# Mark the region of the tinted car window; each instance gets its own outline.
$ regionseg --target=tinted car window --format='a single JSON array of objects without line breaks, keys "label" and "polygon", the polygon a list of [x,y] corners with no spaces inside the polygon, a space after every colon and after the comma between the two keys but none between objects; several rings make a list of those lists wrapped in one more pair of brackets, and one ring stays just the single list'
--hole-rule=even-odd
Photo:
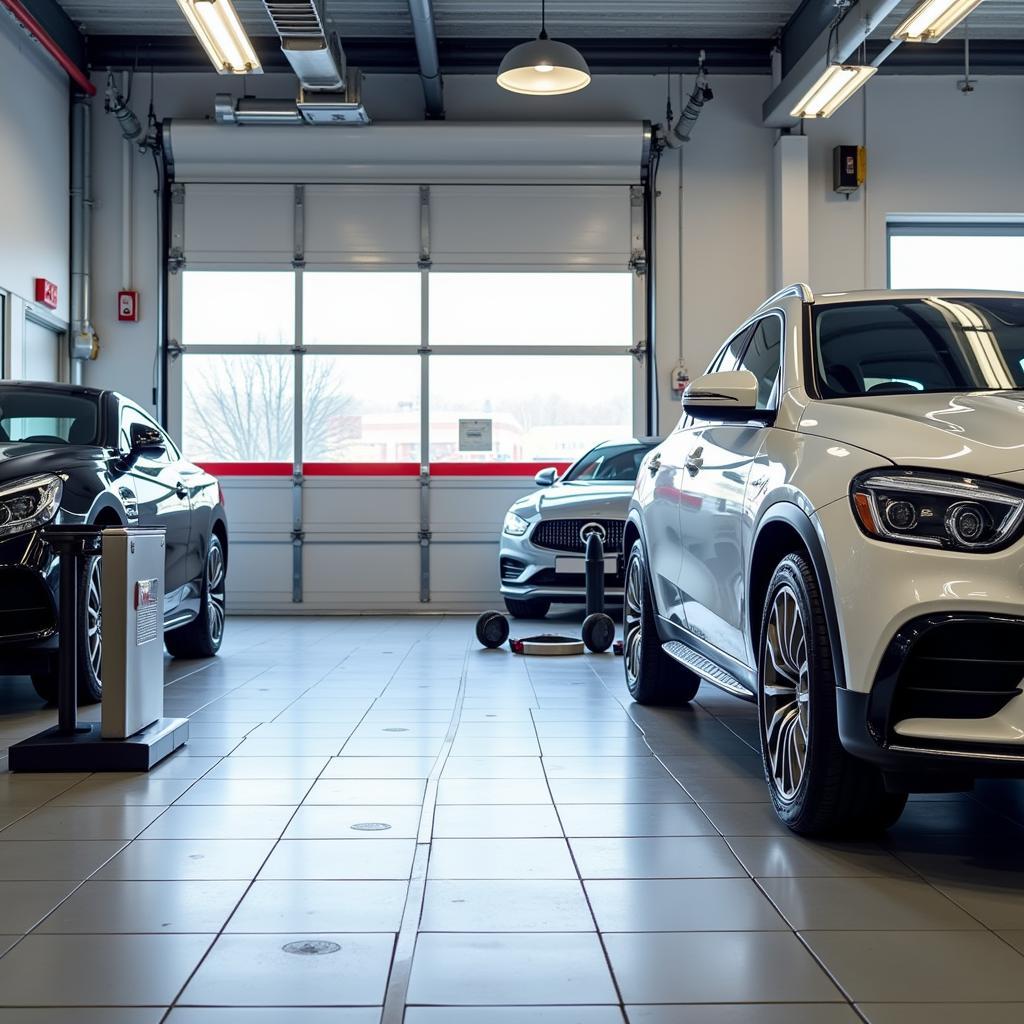
[{"label": "tinted car window", "polygon": [[564,481],[578,481],[635,482],[643,456],[654,446],[631,444],[602,446],[588,453],[565,474]]},{"label": "tinted car window", "polygon": [[740,358],[747,344],[757,325],[751,325],[737,333],[723,348],[709,368],[708,372],[731,371],[736,369]]},{"label": "tinted car window", "polygon": [[36,390],[20,388],[7,390],[0,388],[0,441],[7,442],[90,445],[98,443],[98,405],[96,399],[87,396],[63,394],[42,389]]},{"label": "tinted car window", "polygon": [[818,385],[824,399],[865,395],[1024,388],[1024,299],[957,299],[927,298],[825,306],[816,314],[814,339]]},{"label": "tinted car window", "polygon": [[758,381],[758,394],[757,409],[768,409],[779,372],[782,346],[782,323],[778,316],[773,315],[764,318],[755,324],[748,347],[735,367],[739,370],[746,370],[754,374]]}]

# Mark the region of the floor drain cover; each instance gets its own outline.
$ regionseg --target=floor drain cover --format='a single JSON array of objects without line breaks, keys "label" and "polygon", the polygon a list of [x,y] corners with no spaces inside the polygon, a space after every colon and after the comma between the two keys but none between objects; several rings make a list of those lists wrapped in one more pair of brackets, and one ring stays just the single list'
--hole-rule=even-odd
[{"label": "floor drain cover", "polygon": [[408,728],[402,727],[385,727],[382,731],[391,732],[402,732],[409,731]]},{"label": "floor drain cover", "polygon": [[377,822],[363,822],[354,824],[350,828],[354,830],[365,831],[381,831],[390,829],[391,825],[387,823]]},{"label": "floor drain cover", "polygon": [[290,954],[311,956],[335,953],[340,951],[341,947],[338,943],[320,940],[304,940],[287,943],[281,949]]}]

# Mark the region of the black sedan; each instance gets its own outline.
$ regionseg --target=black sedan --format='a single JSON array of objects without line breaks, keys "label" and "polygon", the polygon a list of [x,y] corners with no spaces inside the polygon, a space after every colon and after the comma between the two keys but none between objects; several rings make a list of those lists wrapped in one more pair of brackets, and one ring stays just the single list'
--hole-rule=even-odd
[{"label": "black sedan", "polygon": [[[224,627],[228,538],[223,499],[217,480],[183,458],[166,433],[133,402],[114,392],[69,385],[3,381],[0,385],[0,674],[31,674],[37,693],[49,702],[55,700],[59,562],[41,530],[49,524],[164,527],[166,554],[164,619],[168,652],[181,657],[213,656],[220,649]],[[79,698],[83,703],[99,701],[102,694],[102,596],[99,557],[87,564],[80,593]]]}]

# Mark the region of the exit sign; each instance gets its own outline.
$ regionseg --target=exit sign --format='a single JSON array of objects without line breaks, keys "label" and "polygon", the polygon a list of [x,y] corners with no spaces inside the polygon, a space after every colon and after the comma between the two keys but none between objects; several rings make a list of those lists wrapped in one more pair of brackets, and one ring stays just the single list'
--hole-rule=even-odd
[{"label": "exit sign", "polygon": [[44,278],[35,278],[35,297],[36,301],[52,309],[56,308],[58,304],[58,288],[56,284]]}]

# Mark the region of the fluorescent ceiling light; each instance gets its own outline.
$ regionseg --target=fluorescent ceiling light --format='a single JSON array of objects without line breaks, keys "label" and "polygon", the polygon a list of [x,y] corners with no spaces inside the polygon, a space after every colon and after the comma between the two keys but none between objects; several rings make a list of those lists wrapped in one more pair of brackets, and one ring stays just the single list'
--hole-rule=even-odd
[{"label": "fluorescent ceiling light", "polygon": [[262,73],[262,67],[245,30],[230,0],[177,0],[178,4],[217,71],[222,74],[241,74]]},{"label": "fluorescent ceiling light", "polygon": [[791,112],[791,116],[798,118],[826,118],[832,116],[878,69],[874,66],[830,64],[818,80]]},{"label": "fluorescent ceiling light", "polygon": [[497,78],[498,85],[511,92],[530,95],[563,95],[585,88],[592,80],[586,60],[578,50],[566,43],[550,39],[546,31],[546,3],[542,0],[542,23],[539,38],[515,46],[506,55],[500,65]]},{"label": "fluorescent ceiling light", "polygon": [[982,0],[923,0],[893,33],[891,38],[895,41],[922,43],[935,43],[943,38],[982,2]]}]

